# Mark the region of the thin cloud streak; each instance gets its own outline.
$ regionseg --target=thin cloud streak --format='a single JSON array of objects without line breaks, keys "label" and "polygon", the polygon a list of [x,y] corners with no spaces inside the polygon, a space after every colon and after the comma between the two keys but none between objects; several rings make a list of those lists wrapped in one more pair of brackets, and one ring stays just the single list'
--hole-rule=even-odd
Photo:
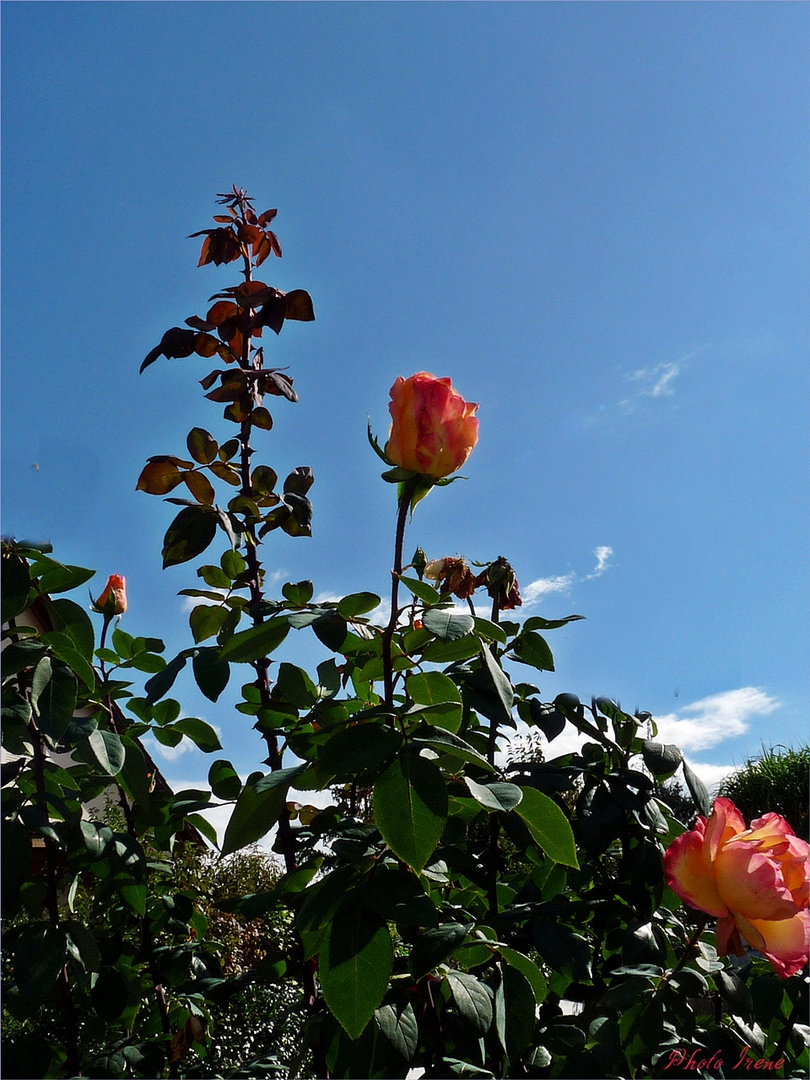
[{"label": "thin cloud streak", "polygon": [[525,586],[521,586],[521,593],[523,601],[522,611],[535,606],[540,603],[543,597],[550,594],[567,594],[578,580],[589,581],[599,577],[610,568],[610,561],[614,553],[612,547],[605,545],[600,545],[594,549],[593,554],[596,558],[596,565],[593,571],[580,579],[578,574],[574,571],[564,575],[559,575],[536,579]]}]

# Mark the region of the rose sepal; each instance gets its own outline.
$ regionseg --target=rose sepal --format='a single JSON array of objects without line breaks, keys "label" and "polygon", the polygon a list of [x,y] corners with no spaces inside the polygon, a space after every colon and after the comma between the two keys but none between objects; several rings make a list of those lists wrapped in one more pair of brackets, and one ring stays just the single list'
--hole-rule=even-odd
[{"label": "rose sepal", "polygon": [[395,468],[399,468],[394,461],[391,460],[380,446],[376,436],[372,433],[370,421],[368,423],[367,432],[368,440],[372,448],[381,460],[389,466]]}]

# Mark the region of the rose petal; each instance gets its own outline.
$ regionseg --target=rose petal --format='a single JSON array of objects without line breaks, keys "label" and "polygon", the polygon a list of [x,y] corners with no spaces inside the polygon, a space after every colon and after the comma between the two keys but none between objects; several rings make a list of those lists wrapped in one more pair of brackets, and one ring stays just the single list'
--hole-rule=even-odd
[{"label": "rose petal", "polygon": [[735,835],[746,830],[744,819],[732,801],[723,797],[718,797],[714,802],[713,809],[706,826],[705,839],[707,858],[712,863],[720,847]]},{"label": "rose petal", "polygon": [[717,953],[722,956],[729,955],[744,956],[745,952],[742,943],[739,930],[733,916],[718,918],[716,933]]},{"label": "rose petal", "polygon": [[715,916],[727,916],[731,913],[719,894],[709,865],[708,869],[704,855],[704,837],[696,830],[692,830],[681,835],[669,846],[664,856],[664,869],[666,882],[675,893],[691,905]]},{"label": "rose petal", "polygon": [[808,961],[810,950],[810,911],[801,910],[793,918],[773,921],[755,919],[749,920],[737,915],[736,922],[739,930],[752,946],[764,954],[781,977],[787,978],[801,970]]},{"label": "rose petal", "polygon": [[769,856],[768,852],[758,852],[747,843],[733,841],[721,847],[713,866],[718,893],[729,910],[751,918],[778,919],[790,918],[796,911],[796,905],[790,892],[785,886],[779,861]]}]

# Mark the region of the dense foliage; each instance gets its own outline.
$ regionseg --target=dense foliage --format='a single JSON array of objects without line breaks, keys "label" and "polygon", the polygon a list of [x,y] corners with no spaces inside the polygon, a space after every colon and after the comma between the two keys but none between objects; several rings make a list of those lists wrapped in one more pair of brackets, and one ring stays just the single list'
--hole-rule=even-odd
[{"label": "dense foliage", "polygon": [[[702,815],[711,811],[707,792],[676,747],[657,742],[654,720],[602,697],[585,704],[569,693],[545,702],[537,683],[555,665],[547,636],[580,617],[514,619],[520,599],[515,571],[500,555],[474,564],[419,550],[403,562],[407,518],[432,488],[451,482],[442,448],[410,460],[422,426],[409,426],[407,458],[396,440],[380,450],[397,503],[389,619],[377,626],[380,596],[369,590],[318,604],[311,581],[285,583],[276,597],[266,592],[261,540],[276,529],[294,537],[310,535],[312,472],[296,467],[282,483],[271,466],[254,462],[253,429],[272,429],[267,396],[297,400],[291,377],[263,363],[262,330],[315,316],[303,289],[285,294],[253,277],[265,257],[282,254],[269,211],[257,215],[247,194],[234,188],[204,236],[200,264],[241,262],[243,281],[216,294],[211,309],[168,331],[145,360],[217,356],[224,365],[201,382],[236,431],[224,440],[197,426],[186,439],[188,458],[166,453],[148,460],[137,486],[179,506],[164,538],[164,567],[196,560],[219,538],[223,553],[199,566],[190,621],[193,644],[166,662],[161,641],[107,629],[120,612],[96,602],[103,624],[98,644],[90,616],[67,594],[90,575],[25,544],[7,543],[3,553],[3,747],[4,963],[8,1076],[219,1076],[434,1077],[626,1077],[746,1075],[758,1060],[780,1077],[806,1073],[806,972],[782,980],[761,955],[721,959],[712,930],[665,885],[663,852],[684,830],[657,787],[678,772]],[[201,810],[233,804],[220,852],[232,857],[271,834],[284,868],[276,879],[240,881],[230,897],[178,872],[195,829],[211,836]],[[242,684],[238,711],[257,733],[264,765],[245,779],[223,758],[215,731],[166,695],[187,663],[203,695],[216,703],[232,678]],[[148,732],[166,746],[188,737],[212,757],[208,788],[172,794],[157,784],[139,739]],[[431,413],[430,438],[447,439],[453,471],[475,444],[471,406],[442,392],[455,411]],[[315,634],[326,656],[313,673],[271,655],[295,633]],[[219,919],[227,914],[269,930],[254,956],[230,959],[241,946]],[[502,754],[518,719],[543,738],[544,761]],[[275,1034],[257,1041],[221,1035],[226,1024],[268,1025]],[[554,740],[573,728],[584,738],[580,751],[554,756]],[[111,792],[121,814],[116,825],[95,805]],[[423,459],[436,463],[423,473],[405,467]],[[149,675],[141,691],[130,679]]]},{"label": "dense foliage", "polygon": [[781,814],[791,825],[798,836],[810,842],[810,799],[808,795],[808,779],[810,775],[810,746],[806,745],[797,748],[775,747],[766,748],[755,758],[749,759],[738,769],[724,779],[719,788],[720,794],[733,800],[746,817],[753,818],[768,810]]}]

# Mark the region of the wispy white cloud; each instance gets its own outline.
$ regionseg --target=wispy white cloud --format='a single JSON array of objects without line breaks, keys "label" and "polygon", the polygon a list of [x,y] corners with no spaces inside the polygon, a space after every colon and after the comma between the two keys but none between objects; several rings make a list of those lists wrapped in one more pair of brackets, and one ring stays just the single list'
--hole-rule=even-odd
[{"label": "wispy white cloud", "polygon": [[526,586],[521,588],[521,593],[524,608],[535,605],[545,596],[549,594],[569,592],[571,587],[577,576],[574,571],[569,574],[537,579],[531,582]]},{"label": "wispy white cloud", "polygon": [[680,373],[682,360],[678,362],[665,362],[650,368],[643,368],[624,376],[628,380],[637,384],[636,395],[646,397],[655,397],[672,396],[675,392],[672,384]]},{"label": "wispy white cloud", "polygon": [[715,794],[721,782],[729,775],[735,771],[735,766],[731,764],[716,765],[695,761],[687,758],[690,768],[696,773],[706,786],[711,796]]},{"label": "wispy white cloud", "polygon": [[572,571],[567,574],[535,579],[525,586],[521,585],[521,594],[523,601],[522,612],[539,604],[546,595],[558,593],[567,594],[578,580],[590,581],[602,575],[610,566],[610,560],[614,553],[612,547],[605,545],[600,545],[592,551],[596,559],[596,565],[591,573],[580,578],[576,571]]},{"label": "wispy white cloud", "polygon": [[[676,713],[654,718],[658,728],[656,741],[674,743],[684,752],[689,765],[713,794],[723,779],[735,771],[736,766],[732,764],[716,764],[697,761],[687,751],[700,751],[709,749],[747,733],[756,719],[769,715],[779,708],[780,702],[760,689],[753,687],[743,687],[712,695],[685,706]],[[546,746],[545,752],[548,760],[579,751],[584,743],[591,740],[567,724],[559,736]],[[503,767],[507,756],[508,745],[503,745],[497,762]],[[519,720],[518,736],[529,734],[530,729]]]},{"label": "wispy white cloud", "polygon": [[597,561],[597,565],[592,573],[586,576],[585,580],[591,580],[599,576],[610,568],[610,560],[614,553],[612,547],[605,545],[601,545],[596,548],[593,553],[596,557]]},{"label": "wispy white cloud", "polygon": [[674,361],[667,361],[648,367],[638,368],[632,372],[623,374],[624,379],[635,385],[632,396],[619,401],[618,406],[626,413],[634,411],[644,398],[661,398],[675,396],[675,381],[681,374],[688,362],[711,346],[707,344],[691,350]]},{"label": "wispy white cloud", "polygon": [[753,720],[770,714],[779,707],[780,702],[757,687],[742,687],[706,697],[673,713],[654,718],[658,728],[658,740],[666,742],[673,742],[685,751],[698,751],[711,748],[728,739],[738,737],[747,733]]}]

